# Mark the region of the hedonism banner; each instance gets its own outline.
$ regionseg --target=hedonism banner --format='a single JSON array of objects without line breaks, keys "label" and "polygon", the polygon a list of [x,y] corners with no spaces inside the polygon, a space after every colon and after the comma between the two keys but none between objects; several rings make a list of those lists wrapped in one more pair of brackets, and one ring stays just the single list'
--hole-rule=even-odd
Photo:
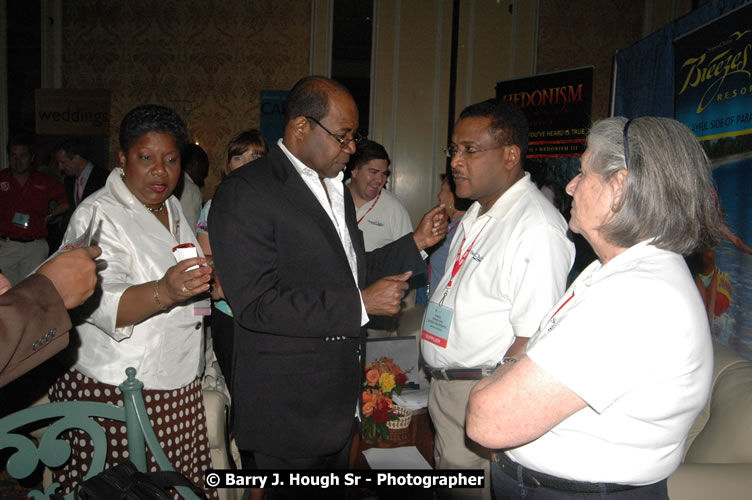
[{"label": "hedonism banner", "polygon": [[752,5],[748,4],[674,41],[675,55],[675,116],[692,130],[706,149],[713,162],[713,176],[717,189],[718,200],[724,213],[724,241],[714,249],[709,249],[694,258],[694,270],[697,285],[705,301],[714,338],[752,359],[752,249],[746,242],[752,241],[752,198],[749,191],[752,184]]},{"label": "hedonism banner", "polygon": [[518,103],[529,120],[529,145],[528,158],[579,157],[584,151],[587,130],[590,126],[593,84],[593,66],[499,82],[496,86],[496,97]]}]

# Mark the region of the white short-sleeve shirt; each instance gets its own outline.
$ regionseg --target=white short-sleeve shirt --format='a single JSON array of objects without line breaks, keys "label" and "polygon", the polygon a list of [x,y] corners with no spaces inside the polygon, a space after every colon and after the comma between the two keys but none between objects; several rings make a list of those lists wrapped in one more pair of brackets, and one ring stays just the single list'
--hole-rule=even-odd
[{"label": "white short-sleeve shirt", "polygon": [[[423,339],[420,344],[423,356],[429,366],[438,368],[492,366],[497,364],[517,337],[529,337],[537,331],[543,316],[561,296],[566,286],[566,279],[574,257],[574,246],[566,235],[567,225],[560,213],[540,192],[527,174],[509,188],[484,215],[479,215],[480,205],[476,201],[464,215],[452,241],[442,279],[435,286],[430,302],[438,303],[444,298],[443,305],[453,311],[447,346],[442,347]],[[463,253],[472,242],[472,249],[444,297],[454,264],[461,246]]]},{"label": "white short-sleeve shirt", "polygon": [[544,319],[540,331],[529,341],[527,353],[531,360],[582,398],[589,406],[576,413],[533,442],[507,452],[511,458],[529,468],[568,479],[640,485],[650,484],[668,477],[680,463],[687,434],[708,396],[713,368],[711,339],[703,304],[682,257],[643,242],[624,251],[605,265],[596,260],[586,269]]},{"label": "white short-sleeve shirt", "polygon": [[363,233],[365,249],[368,252],[386,245],[413,231],[412,224],[408,212],[399,200],[388,190],[382,189],[379,195],[356,210],[356,215],[358,226]]}]

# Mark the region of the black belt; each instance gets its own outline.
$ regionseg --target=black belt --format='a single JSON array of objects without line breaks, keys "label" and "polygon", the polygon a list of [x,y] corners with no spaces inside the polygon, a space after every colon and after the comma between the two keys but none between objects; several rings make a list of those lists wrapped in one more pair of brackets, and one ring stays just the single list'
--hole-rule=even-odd
[{"label": "black belt", "polygon": [[36,239],[22,239],[4,236],[0,236],[0,239],[8,240],[10,241],[22,243],[26,243],[36,241]]},{"label": "black belt", "polygon": [[641,486],[612,483],[597,483],[569,480],[547,474],[529,469],[513,461],[502,452],[498,452],[494,454],[494,461],[506,475],[519,482],[518,471],[521,471],[521,478],[524,485],[531,488],[536,488],[541,487],[568,493],[599,493],[605,490],[606,494],[631,490]]},{"label": "black belt", "polygon": [[479,380],[492,374],[496,367],[466,368],[438,368],[426,367],[425,370],[428,376],[433,379],[444,380]]}]

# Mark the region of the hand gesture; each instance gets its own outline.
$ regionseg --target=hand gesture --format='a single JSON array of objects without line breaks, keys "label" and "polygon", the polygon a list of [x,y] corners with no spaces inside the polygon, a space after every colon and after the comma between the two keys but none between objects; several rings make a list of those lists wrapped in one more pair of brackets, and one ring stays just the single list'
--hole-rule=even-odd
[{"label": "hand gesture", "polygon": [[433,208],[423,216],[417,228],[413,233],[413,237],[419,250],[423,250],[436,244],[446,237],[448,229],[448,217],[444,209],[444,205],[442,204]]},{"label": "hand gesture", "polygon": [[10,282],[7,277],[2,274],[0,274],[0,295],[1,295],[8,291],[11,287],[12,286]]},{"label": "hand gesture", "polygon": [[95,259],[101,254],[101,249],[96,246],[90,246],[69,251],[58,255],[40,266],[36,273],[46,276],[52,282],[62,299],[67,310],[80,306],[93,294],[97,280]]},{"label": "hand gesture", "polygon": [[408,288],[407,280],[413,272],[409,271],[404,273],[385,277],[377,281],[367,288],[362,291],[362,297],[366,310],[369,315],[391,316],[396,314],[400,311],[401,301],[405,292]]},{"label": "hand gesture", "polygon": [[210,286],[211,297],[214,301],[225,299],[225,297],[221,283],[219,279],[213,259],[213,255],[208,254],[205,255],[208,264],[212,270],[212,276],[210,281],[211,287]]},{"label": "hand gesture", "polygon": [[[169,268],[160,282],[160,290],[164,290],[164,294],[168,299],[164,305],[168,307],[177,304],[185,302],[192,297],[205,292],[209,291],[209,281],[211,280],[212,268],[207,264],[207,259],[203,257],[194,257],[180,262]],[[200,266],[192,270],[187,270],[194,266]]]}]

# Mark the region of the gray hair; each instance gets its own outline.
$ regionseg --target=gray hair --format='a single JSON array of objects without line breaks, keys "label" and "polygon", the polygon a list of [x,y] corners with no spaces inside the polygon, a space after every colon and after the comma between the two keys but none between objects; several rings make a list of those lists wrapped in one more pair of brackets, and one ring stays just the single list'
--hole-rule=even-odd
[{"label": "gray hair", "polygon": [[629,166],[625,165],[624,129],[627,119],[622,116],[595,122],[589,133],[590,167],[605,181],[610,180],[619,170],[628,169],[622,198],[611,221],[601,227],[601,234],[613,244],[629,247],[643,240],[654,238],[653,244],[659,248],[686,255],[698,250],[713,247],[720,239],[719,229],[721,218],[710,173],[710,163],[703,149],[689,129],[681,123],[673,119],[653,117],[643,117],[633,120],[628,129],[628,156]]}]

